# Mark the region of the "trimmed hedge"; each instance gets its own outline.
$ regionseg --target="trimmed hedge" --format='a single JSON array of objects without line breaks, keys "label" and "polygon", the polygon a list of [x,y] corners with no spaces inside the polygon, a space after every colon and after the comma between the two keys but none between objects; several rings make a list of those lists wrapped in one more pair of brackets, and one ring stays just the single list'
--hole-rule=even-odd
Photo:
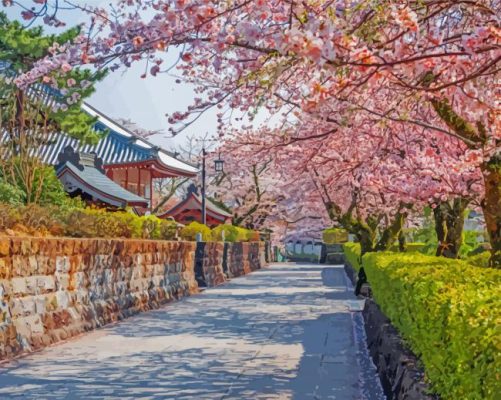
[{"label": "trimmed hedge", "polygon": [[[424,253],[426,249],[426,243],[415,242],[411,242],[405,244],[406,251],[404,252],[420,252]],[[397,244],[390,246],[390,251],[393,251],[398,252],[399,248],[398,244]]]},{"label": "trimmed hedge", "polygon": [[8,233],[13,230],[14,234],[42,236],[94,237],[109,238],[135,238],[172,240],[176,233],[176,222],[163,220],[153,216],[141,216],[128,212],[121,211],[111,212],[102,209],[84,208],[65,208],[57,206],[42,206],[34,204],[23,206],[14,206],[2,203],[0,207],[0,232]]},{"label": "trimmed hedge", "polygon": [[474,266],[479,267],[488,267],[491,254],[490,252],[486,251],[485,252],[471,256],[467,257],[465,261]]},{"label": "trimmed hedge", "polygon": [[360,268],[360,258],[361,252],[360,243],[348,242],[342,245],[346,260],[357,272]]},{"label": "trimmed hedge", "polygon": [[[359,243],[352,242],[348,242],[343,244],[343,248],[345,255],[346,259],[351,266],[358,272],[360,268],[360,257],[361,251]],[[401,254],[416,252],[420,252],[424,248],[425,244],[417,242],[418,243],[408,243],[406,246],[406,252]],[[391,248],[394,248],[398,251],[398,245]]]},{"label": "trimmed hedge", "polygon": [[211,241],[212,237],[211,233],[211,229],[207,226],[201,223],[194,221],[182,228],[180,234],[181,238],[185,240],[191,241],[195,241],[197,233],[201,233],[202,237],[202,241],[206,242]]},{"label": "trimmed hedge", "polygon": [[492,269],[476,268],[464,261],[427,256],[418,254],[392,253],[369,253],[364,256],[364,267],[376,301],[422,361],[433,388],[444,399],[492,400],[501,393],[499,378],[501,371],[501,299],[499,295],[501,287],[501,271]]},{"label": "trimmed hedge", "polygon": [[202,240],[205,242],[218,241],[222,241],[222,232],[225,231],[225,242],[235,242],[260,241],[259,232],[252,230],[227,224],[219,225],[215,227],[211,230],[208,226],[197,222],[191,222],[190,224],[181,229],[181,237],[186,240],[194,241],[196,238],[196,234],[200,232],[202,235]]},{"label": "trimmed hedge", "polygon": [[322,236],[323,242],[327,244],[333,244],[344,243],[348,241],[349,240],[349,236],[348,231],[338,228],[328,228],[323,231]]}]

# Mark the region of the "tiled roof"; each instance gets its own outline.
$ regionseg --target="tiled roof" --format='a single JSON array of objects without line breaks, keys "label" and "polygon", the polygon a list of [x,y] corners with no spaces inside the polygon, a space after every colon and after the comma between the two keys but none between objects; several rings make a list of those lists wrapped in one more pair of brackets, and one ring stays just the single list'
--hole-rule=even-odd
[{"label": "tiled roof", "polygon": [[[49,139],[48,144],[38,147],[38,155],[44,163],[55,165],[60,152],[69,145],[79,152],[95,153],[103,160],[105,165],[142,162],[151,160],[157,162],[159,166],[174,175],[193,177],[198,173],[198,167],[178,159],[170,152],[152,144],[127,129],[89,105],[84,103],[81,109],[92,116],[97,117],[98,121],[95,125],[95,129],[99,131],[106,131],[110,132],[95,145],[82,144],[77,140],[63,133],[53,133]],[[45,85],[36,84],[27,89],[27,96],[41,99],[46,106],[56,101],[60,95],[53,89]],[[0,143],[5,143],[9,137],[6,131],[2,131],[0,135]],[[0,62],[0,74],[7,75],[9,71],[7,67]]]},{"label": "tiled roof", "polygon": [[147,200],[130,192],[119,185],[109,178],[94,165],[95,155],[83,154],[79,154],[80,158],[78,163],[73,162],[68,160],[61,163],[56,167],[57,174],[60,179],[67,173],[72,175],[77,179],[72,181],[78,188],[84,192],[93,194],[93,196],[103,202],[121,206],[136,205],[148,206]]},{"label": "tiled roof", "polygon": [[[185,199],[181,201],[169,210],[158,216],[161,217],[166,217],[174,214],[190,201],[193,198],[201,211],[201,207],[202,201],[201,196],[194,193],[189,193]],[[206,199],[206,211],[214,213],[220,215],[227,218],[231,218],[232,216],[231,214],[214,204],[210,199]]]}]

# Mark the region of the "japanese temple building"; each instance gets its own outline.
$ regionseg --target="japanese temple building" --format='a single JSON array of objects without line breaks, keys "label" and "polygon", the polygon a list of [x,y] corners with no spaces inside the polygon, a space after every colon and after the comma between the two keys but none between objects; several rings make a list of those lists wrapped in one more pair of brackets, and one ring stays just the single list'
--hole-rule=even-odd
[{"label": "japanese temple building", "polygon": [[[153,208],[153,180],[159,178],[186,177],[195,177],[198,172],[197,167],[178,159],[171,153],[151,143],[100,112],[84,102],[81,109],[97,119],[94,129],[108,132],[97,144],[91,145],[82,143],[64,133],[54,132],[47,139],[46,144],[38,147],[33,152],[44,163],[55,166],[58,176],[70,193],[78,193],[91,202],[107,204],[117,207],[132,206],[139,213],[144,213]],[[43,84],[34,84],[27,89],[26,95],[31,98],[40,98],[45,105],[54,102],[59,94],[53,89]],[[0,62],[0,75],[15,76],[16,72],[6,62]],[[3,129],[0,133],[0,145],[6,144],[11,136]],[[104,196],[106,190],[111,191],[108,196]]]},{"label": "japanese temple building", "polygon": [[[49,138],[48,144],[40,147],[38,156],[47,164],[58,166],[58,175],[61,175],[59,156],[66,151],[80,154],[80,158],[86,159],[83,167],[89,169],[93,161],[87,160],[89,154],[95,155],[99,166],[92,174],[84,174],[80,168],[80,178],[72,178],[72,189],[87,193],[103,192],[98,187],[91,187],[98,182],[102,185],[102,180],[96,180],[96,171],[103,173],[111,181],[142,200],[124,201],[127,205],[134,206],[139,213],[144,213],[152,208],[153,192],[153,179],[177,177],[195,177],[199,170],[194,166],[178,159],[171,153],[156,146],[123,127],[119,124],[87,104],[84,104],[82,109],[98,119],[95,126],[95,130],[108,131],[108,134],[95,145],[82,144],[78,140],[61,133],[55,133]],[[122,197],[126,197],[123,191],[115,190],[116,194],[120,192]],[[79,161],[68,164],[70,169]],[[110,190],[112,186],[107,182],[105,186]]]},{"label": "japanese temple building", "polygon": [[67,146],[63,152],[59,154],[56,169],[57,176],[62,183],[66,191],[72,196],[80,196],[84,201],[106,208],[122,209],[128,207],[134,207],[143,209],[149,207],[149,201],[125,189],[107,177],[103,168],[101,159],[94,154],[80,153],[75,152],[71,146]]},{"label": "japanese temple building", "polygon": [[[173,217],[178,223],[187,224],[194,221],[201,222],[202,218],[202,200],[192,185],[189,189],[186,197],[169,210],[158,216],[160,218],[164,218]],[[206,199],[206,226],[213,227],[222,224],[231,223],[232,215],[215,204],[210,199]]]}]

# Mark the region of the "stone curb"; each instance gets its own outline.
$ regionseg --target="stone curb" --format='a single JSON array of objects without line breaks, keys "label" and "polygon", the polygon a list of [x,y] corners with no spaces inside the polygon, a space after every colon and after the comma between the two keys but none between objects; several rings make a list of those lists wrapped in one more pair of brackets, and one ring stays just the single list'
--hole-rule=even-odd
[{"label": "stone curb", "polygon": [[[439,396],[429,394],[431,390],[425,379],[424,370],[420,367],[418,358],[405,344],[399,333],[372,298],[366,298],[362,314],[364,319],[368,350],[377,369],[383,389],[388,400],[440,400]],[[356,283],[356,272],[348,263],[343,267],[354,286]]]}]

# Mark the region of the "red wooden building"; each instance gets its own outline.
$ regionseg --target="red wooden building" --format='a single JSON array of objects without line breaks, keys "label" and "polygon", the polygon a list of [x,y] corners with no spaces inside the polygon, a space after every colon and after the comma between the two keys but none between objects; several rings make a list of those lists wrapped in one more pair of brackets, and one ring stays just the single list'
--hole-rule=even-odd
[{"label": "red wooden building", "polygon": [[95,145],[82,144],[78,140],[61,133],[54,133],[46,145],[41,147],[39,155],[44,162],[54,165],[58,164],[58,157],[68,146],[74,149],[76,153],[89,154],[95,154],[97,158],[102,159],[102,167],[107,177],[128,191],[146,200],[146,206],[135,206],[136,210],[142,214],[151,209],[153,200],[153,180],[161,178],[182,177],[195,177],[198,172],[197,167],[178,159],[171,153],[153,144],[122,126],[89,105],[83,104],[83,110],[93,116],[97,117],[96,130],[106,131],[109,133]]},{"label": "red wooden building", "polygon": [[[202,221],[202,201],[200,196],[193,190],[190,189],[185,199],[181,201],[169,210],[159,216],[159,218],[165,218],[172,217],[178,222],[184,224],[188,224],[193,221],[200,222]],[[222,224],[231,223],[232,215],[218,206],[208,199],[206,200],[206,222],[207,226],[212,227]]]}]

